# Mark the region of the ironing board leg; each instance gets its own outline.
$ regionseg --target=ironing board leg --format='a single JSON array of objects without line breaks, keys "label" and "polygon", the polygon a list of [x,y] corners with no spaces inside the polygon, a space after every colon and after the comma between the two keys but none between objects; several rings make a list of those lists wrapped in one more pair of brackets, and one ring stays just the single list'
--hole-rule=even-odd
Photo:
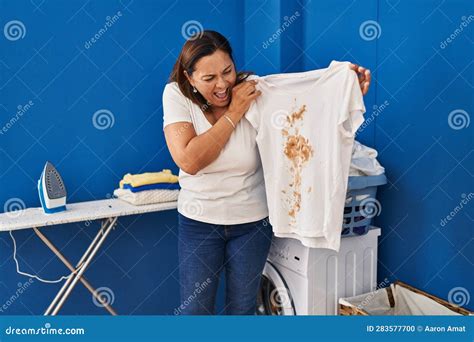
[{"label": "ironing board leg", "polygon": [[92,242],[77,264],[75,270],[66,281],[46,311],[44,315],[56,315],[79,280],[82,279],[83,274],[97,252],[114,226],[117,220],[117,217],[113,218],[110,218],[103,221],[102,226]]},{"label": "ironing board leg", "polygon": [[80,278],[83,274],[97,252],[114,226],[118,217],[107,219],[98,234],[100,236],[97,242],[90,250],[88,254],[80,265],[77,272],[71,275],[72,280],[62,296],[54,309],[51,314],[56,315],[61,308]]},{"label": "ironing board leg", "polygon": [[[44,315],[50,315],[53,309],[56,305],[59,300],[62,296],[65,291],[69,286],[71,282],[73,279],[72,274],[66,281],[63,285],[58,293],[49,306]],[[89,254],[92,249],[99,239],[101,235],[103,232],[104,226],[108,221],[108,219],[102,223],[101,228],[92,241],[88,248],[79,261],[76,265],[75,269],[77,270],[83,263],[85,259]]]},{"label": "ironing board leg", "polygon": [[[109,222],[109,218],[102,223],[101,228],[77,264],[75,269],[78,270],[83,264],[84,261],[98,241],[100,237],[103,233],[105,225]],[[63,295],[66,290],[70,285],[73,279],[73,273],[66,281],[63,285],[58,293],[49,306],[44,315],[50,315],[53,310]]]},{"label": "ironing board leg", "polygon": [[[37,228],[33,227],[34,231],[39,237],[56,255],[68,268],[71,272],[75,272],[77,270],[73,266],[64,256],[50,240]],[[84,276],[79,279],[83,284],[106,310],[112,315],[117,315],[114,309],[101,297],[87,280]]]}]

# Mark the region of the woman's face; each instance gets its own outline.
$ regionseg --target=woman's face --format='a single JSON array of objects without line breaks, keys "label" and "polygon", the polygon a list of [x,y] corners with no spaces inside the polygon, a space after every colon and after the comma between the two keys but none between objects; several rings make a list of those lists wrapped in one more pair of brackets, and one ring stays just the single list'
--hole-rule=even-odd
[{"label": "woman's face", "polygon": [[199,92],[209,103],[215,107],[225,107],[229,105],[231,96],[231,91],[236,81],[236,74],[235,67],[228,53],[218,50],[211,55],[203,57],[195,64],[195,69],[191,76],[186,75],[192,86],[196,88]]}]

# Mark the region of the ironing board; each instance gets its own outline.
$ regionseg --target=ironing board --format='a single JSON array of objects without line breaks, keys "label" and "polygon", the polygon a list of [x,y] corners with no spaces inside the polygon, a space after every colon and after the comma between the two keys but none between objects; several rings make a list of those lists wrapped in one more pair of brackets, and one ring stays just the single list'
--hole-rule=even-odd
[{"label": "ironing board", "polygon": [[[116,311],[106,301],[92,286],[83,275],[85,271],[110,232],[116,225],[119,217],[168,210],[177,208],[177,201],[136,206],[116,198],[67,204],[67,211],[51,214],[45,214],[42,208],[29,208],[22,210],[0,214],[0,232],[32,228],[38,236],[55,254],[66,266],[71,272],[70,276],[65,282],[43,315],[56,315],[59,311],[75,286],[80,281],[104,307],[112,315],[117,315]],[[102,220],[101,227],[91,243],[75,267],[70,263],[45,235],[38,228],[62,224],[87,221]]]}]

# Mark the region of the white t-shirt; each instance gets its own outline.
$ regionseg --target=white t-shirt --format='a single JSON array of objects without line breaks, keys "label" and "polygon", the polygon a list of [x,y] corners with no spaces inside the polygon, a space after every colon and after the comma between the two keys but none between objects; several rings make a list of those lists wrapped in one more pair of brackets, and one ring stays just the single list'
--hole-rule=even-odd
[{"label": "white t-shirt", "polygon": [[[268,217],[268,212],[263,175],[260,157],[256,143],[256,131],[247,120],[241,118],[217,159],[194,175],[189,174],[180,169],[179,174],[179,181],[181,188],[178,198],[178,212],[189,218],[203,222],[214,224],[223,224],[227,225],[253,222]],[[163,94],[163,104],[164,120],[163,127],[176,122],[188,122],[192,124],[198,136],[212,127],[200,107],[182,94],[177,83],[173,82],[166,85]]]},{"label": "white t-shirt", "polygon": [[276,236],[296,238],[309,247],[339,250],[350,162],[355,133],[364,120],[363,115],[365,108],[358,80],[357,74],[349,68],[349,62],[332,61],[329,67],[307,72],[272,75],[258,78],[257,88],[262,91],[262,95],[251,105],[245,117],[258,130],[257,141],[263,166],[269,212],[269,219]]}]

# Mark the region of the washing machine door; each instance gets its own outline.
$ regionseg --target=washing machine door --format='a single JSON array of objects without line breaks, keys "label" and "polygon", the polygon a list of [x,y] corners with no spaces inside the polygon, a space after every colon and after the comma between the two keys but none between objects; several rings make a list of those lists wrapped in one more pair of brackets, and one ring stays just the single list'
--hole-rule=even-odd
[{"label": "washing machine door", "polygon": [[267,261],[262,274],[261,284],[257,299],[257,315],[295,315],[296,313],[292,297],[287,285],[285,281],[277,269],[268,261]]}]

